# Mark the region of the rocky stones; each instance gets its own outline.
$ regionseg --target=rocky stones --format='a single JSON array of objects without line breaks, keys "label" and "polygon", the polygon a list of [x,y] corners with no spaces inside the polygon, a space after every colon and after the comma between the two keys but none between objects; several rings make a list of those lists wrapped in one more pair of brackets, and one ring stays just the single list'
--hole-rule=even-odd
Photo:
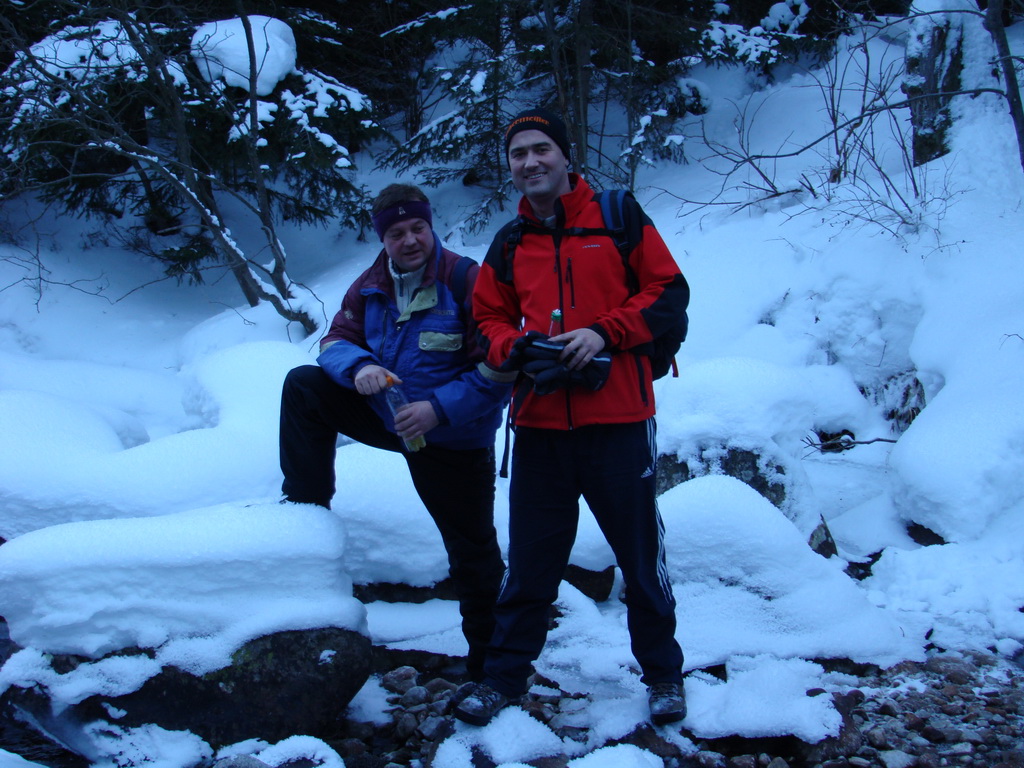
[{"label": "rocky stones", "polygon": [[[319,736],[333,733],[338,714],[364,684],[370,673],[371,644],[368,637],[348,629],[326,628],[310,630],[281,632],[251,640],[234,653],[231,665],[198,677],[172,667],[165,667],[133,693],[117,696],[93,696],[65,710],[55,707],[42,690],[10,688],[3,698],[18,713],[26,714],[51,732],[77,731],[81,736],[68,741],[86,753],[89,740],[79,725],[96,721],[112,722],[121,727],[137,727],[152,723],[168,730],[191,731],[215,748],[254,737],[274,741],[298,734]],[[83,660],[54,658],[54,668],[76,664]]]},{"label": "rocky stones", "polygon": [[1016,700],[1024,687],[1024,678],[1002,661],[987,654],[950,654],[936,654],[922,665],[903,664],[892,670],[867,676],[863,681],[865,690],[878,690],[877,694],[868,697],[855,709],[854,717],[865,736],[865,744],[855,755],[869,766],[896,768],[939,766],[991,766],[1001,762],[1024,765],[1024,744],[1010,732],[1019,733],[1024,720],[1024,707],[1014,704],[998,726],[994,727],[987,699],[982,692],[995,683],[1003,697]]},{"label": "rocky stones", "polygon": [[[551,754],[529,761],[536,768],[564,768],[585,744],[586,752],[617,744],[630,744],[656,756],[666,768],[1024,768],[1024,745],[1020,736],[1024,722],[1024,670],[990,654],[935,654],[923,663],[903,663],[888,670],[846,665],[843,689],[811,691],[809,695],[830,695],[844,722],[839,736],[809,745],[792,738],[703,740],[677,725],[678,736],[643,723],[627,735],[602,744],[581,724],[592,699],[560,690],[557,681],[537,677],[535,692],[524,698],[519,707],[546,726],[567,746],[564,754]],[[388,696],[390,719],[365,723],[345,716],[341,700],[325,705],[330,721],[322,737],[345,761],[346,768],[381,768],[403,766],[435,768],[435,753],[456,728],[447,712],[463,678],[435,672],[453,667],[447,656],[430,662],[426,672],[406,664],[383,671],[378,679]],[[682,752],[678,744],[680,734],[694,742],[698,751]],[[492,768],[494,763],[481,753],[474,753],[475,766]],[[47,762],[55,768],[71,768],[68,762]]]},{"label": "rocky stones", "polygon": [[381,678],[381,686],[391,693],[404,694],[412,688],[416,686],[419,673],[414,667],[406,665],[397,668],[387,673]]},{"label": "rocky stones", "polygon": [[[527,695],[519,706],[537,720],[546,724],[564,743],[587,744],[589,750],[614,744],[631,744],[657,756],[667,768],[995,768],[1024,768],[1024,747],[1019,736],[1024,725],[1024,672],[990,655],[941,654],[922,664],[904,663],[890,670],[860,670],[859,686],[830,693],[845,721],[840,736],[817,744],[804,744],[794,739],[752,740],[737,738],[703,741],[681,728],[681,734],[695,741],[699,751],[685,755],[662,731],[644,723],[624,737],[605,744],[592,743],[593,734],[580,727],[578,713],[589,705],[588,697],[560,692],[556,681],[543,680],[544,693]],[[392,721],[357,738],[359,723],[343,722],[344,737],[334,745],[347,760],[356,742],[361,742],[360,755],[375,755],[379,762],[351,763],[358,768],[365,766],[406,765],[433,768],[432,756],[441,742],[453,732],[452,720],[444,714],[457,685],[441,678],[427,679],[410,666],[389,671],[380,681],[391,694]],[[560,768],[570,759],[564,753],[531,760],[529,765]],[[474,753],[475,766],[493,766],[485,755]],[[418,703],[403,707],[410,694]]]},{"label": "rocky stones", "polygon": [[602,602],[610,597],[615,581],[615,568],[610,566],[601,571],[589,570],[569,563],[564,577],[565,581],[578,589],[585,595],[596,602]]},{"label": "rocky stones", "polygon": [[216,768],[266,768],[267,764],[260,760],[252,756],[246,755],[236,755],[219,761],[215,764]]}]

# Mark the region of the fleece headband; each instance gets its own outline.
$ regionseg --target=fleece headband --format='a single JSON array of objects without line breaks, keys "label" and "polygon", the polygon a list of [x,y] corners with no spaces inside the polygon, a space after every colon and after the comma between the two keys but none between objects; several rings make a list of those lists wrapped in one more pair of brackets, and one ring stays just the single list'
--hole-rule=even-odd
[{"label": "fleece headband", "polygon": [[399,221],[416,218],[424,219],[428,225],[432,226],[432,217],[430,204],[423,201],[414,200],[400,202],[377,213],[372,216],[372,221],[377,234],[383,243],[385,233],[389,228]]},{"label": "fleece headband", "polygon": [[558,116],[551,112],[543,109],[532,109],[519,113],[512,121],[506,130],[505,137],[505,152],[506,158],[513,137],[518,133],[525,130],[538,130],[545,134],[555,142],[562,152],[566,159],[570,159],[570,146],[568,134],[565,124]]}]

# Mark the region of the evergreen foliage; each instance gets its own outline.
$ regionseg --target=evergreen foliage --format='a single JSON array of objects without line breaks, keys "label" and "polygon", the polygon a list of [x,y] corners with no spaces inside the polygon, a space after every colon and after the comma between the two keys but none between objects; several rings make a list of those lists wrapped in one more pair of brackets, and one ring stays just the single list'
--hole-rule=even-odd
[{"label": "evergreen foliage", "polygon": [[397,138],[392,148],[380,159],[383,165],[404,173],[414,169],[424,184],[436,185],[452,180],[481,187],[483,194],[480,204],[461,224],[468,233],[484,227],[492,211],[502,209],[508,195],[508,170],[499,148],[515,97],[523,88],[513,29],[513,20],[519,1],[484,0],[470,5],[429,11],[407,23],[387,31],[384,36],[407,40],[403,48],[413,46],[427,34],[432,41],[432,56],[416,71],[408,71],[409,86],[423,94],[420,117],[407,123],[410,130],[405,139]]},{"label": "evergreen foliage", "polygon": [[[169,275],[195,283],[211,265],[232,270],[251,305],[269,299],[284,316],[314,330],[297,288],[285,275],[286,257],[274,229],[283,221],[368,228],[366,193],[352,184],[352,155],[369,148],[378,164],[431,186],[459,181],[477,190],[477,205],[455,227],[468,233],[482,230],[512,196],[502,133],[510,118],[522,108],[542,106],[562,114],[571,132],[574,165],[596,188],[631,187],[644,163],[688,160],[681,125],[688,116],[703,114],[713,94],[691,74],[697,64],[738,62],[767,77],[782,62],[825,56],[841,33],[878,16],[907,14],[909,0],[763,0],[739,3],[704,0],[467,0],[455,5],[439,0],[395,0],[369,4],[354,0],[308,0],[301,4],[256,0],[194,0],[146,5],[120,0],[5,0],[17,12],[0,18],[0,200],[28,191],[76,215],[100,218],[130,247],[164,261]],[[244,23],[258,59],[263,50],[266,16],[294,37],[299,60],[293,72],[262,93],[248,74],[205,76],[197,30],[209,22]],[[230,195],[257,217],[273,262],[260,265],[234,244],[222,205]]]},{"label": "evergreen foliage", "polygon": [[[311,332],[316,327],[306,310],[293,304],[300,292],[286,277],[284,252],[273,230],[282,219],[321,224],[335,219],[348,226],[364,225],[365,195],[349,181],[350,149],[374,136],[367,98],[332,75],[298,65],[280,83],[259,84],[255,71],[220,74],[206,57],[227,22],[237,36],[244,32],[257,61],[275,49],[262,36],[292,30],[257,14],[203,28],[195,22],[220,9],[161,5],[150,8],[122,1],[113,3],[54,2],[46,18],[36,14],[4,19],[9,65],[2,75],[4,195],[27,189],[77,215],[104,219],[130,247],[165,261],[169,275],[199,283],[210,264],[228,264],[251,305],[269,299],[284,316]],[[231,195],[258,217],[274,260],[270,266],[249,259],[230,237],[230,225],[222,211],[222,195]]]},{"label": "evergreen foliage", "polygon": [[[733,22],[725,33],[721,16],[731,13],[727,4],[701,0],[681,4],[662,0],[486,0],[455,8],[439,3],[386,34],[410,39],[404,49],[433,47],[429,65],[405,72],[408,86],[422,92],[421,120],[405,120],[409,129],[382,158],[383,164],[403,172],[415,169],[422,183],[437,184],[454,179],[482,186],[483,204],[463,223],[468,230],[479,229],[493,210],[502,208],[509,191],[501,131],[511,115],[525,106],[545,106],[563,115],[573,134],[574,166],[597,186],[633,186],[638,168],[655,160],[684,160],[684,147],[678,129],[683,117],[706,112],[708,92],[688,74],[693,65],[711,60],[739,61],[764,68],[785,56],[781,40],[795,50],[803,39],[798,29],[808,15],[796,0],[791,13],[767,7],[750,29]],[[764,27],[764,15],[786,19],[786,24]]]}]

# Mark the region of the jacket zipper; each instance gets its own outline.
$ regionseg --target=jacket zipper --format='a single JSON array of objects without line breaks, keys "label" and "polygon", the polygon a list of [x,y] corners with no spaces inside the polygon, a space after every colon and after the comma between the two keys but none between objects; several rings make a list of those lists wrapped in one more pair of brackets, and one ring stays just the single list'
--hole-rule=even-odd
[{"label": "jacket zipper", "polygon": [[[552,234],[555,259],[555,271],[556,281],[558,288],[558,309],[563,310],[563,319],[564,317],[564,309],[563,274],[561,266],[560,237],[558,232]],[[571,402],[571,393],[569,389],[565,389],[565,402],[567,426],[569,430],[573,430],[573,424]],[[571,256],[566,266],[567,278],[571,270]],[[565,332],[564,318],[563,320],[562,332]]]},{"label": "jacket zipper", "polygon": [[575,309],[575,289],[572,266],[572,256],[567,257],[566,278],[566,282],[569,286],[570,296],[570,308]]},{"label": "jacket zipper", "polygon": [[388,331],[390,323],[389,320],[389,308],[387,302],[385,301],[382,314],[381,337],[380,345],[377,354],[378,359],[385,363],[385,350],[387,345]]},{"label": "jacket zipper", "polygon": [[557,234],[553,234],[553,242],[555,259],[554,260],[554,271],[558,288],[557,309],[564,311],[564,297],[562,283],[563,272],[562,270],[560,248],[560,239]]}]

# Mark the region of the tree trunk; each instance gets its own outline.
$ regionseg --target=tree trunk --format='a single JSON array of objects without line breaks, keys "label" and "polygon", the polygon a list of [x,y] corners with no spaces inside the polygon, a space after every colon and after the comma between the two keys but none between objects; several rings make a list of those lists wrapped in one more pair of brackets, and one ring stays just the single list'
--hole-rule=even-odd
[{"label": "tree trunk", "polygon": [[575,47],[576,90],[575,95],[575,123],[570,130],[575,134],[575,168],[581,175],[586,176],[589,169],[588,151],[589,147],[589,114],[590,98],[592,31],[594,22],[593,11],[593,0],[580,0],[577,21]]},{"label": "tree trunk", "polygon": [[547,46],[551,59],[552,73],[558,100],[558,111],[568,123],[571,119],[569,107],[571,84],[569,80],[567,68],[563,51],[562,40],[557,28],[557,20],[553,0],[544,0],[544,15],[548,42]]},{"label": "tree trunk", "polygon": [[255,46],[251,24],[242,0],[236,0],[236,6],[245,33],[249,58],[249,131],[245,139],[249,164],[249,173],[254,183],[257,209],[264,235],[273,258],[273,266],[269,273],[273,291],[263,289],[251,274],[251,266],[247,259],[245,265],[248,276],[243,283],[243,291],[246,285],[254,286],[260,298],[270,302],[283,317],[300,323],[308,336],[318,328],[315,322],[304,310],[291,308],[288,301],[294,297],[291,290],[291,282],[286,273],[286,255],[277,234],[270,200],[257,151],[259,132],[257,81],[258,77]]},{"label": "tree trunk", "polygon": [[1004,0],[988,0],[985,19],[985,26],[995,42],[1006,91],[1006,96],[1015,130],[1022,169],[1024,169],[1024,113],[1015,66],[1010,50],[1003,20]]},{"label": "tree trunk", "polygon": [[912,146],[914,166],[919,166],[948,153],[947,133],[953,121],[948,110],[951,97],[943,94],[960,91],[961,85],[960,78],[963,67],[963,42],[960,26],[944,15],[940,23],[936,23],[931,16],[920,16],[911,21],[911,38],[906,61],[906,78],[902,86],[903,91],[910,99],[911,123],[913,130]]}]

